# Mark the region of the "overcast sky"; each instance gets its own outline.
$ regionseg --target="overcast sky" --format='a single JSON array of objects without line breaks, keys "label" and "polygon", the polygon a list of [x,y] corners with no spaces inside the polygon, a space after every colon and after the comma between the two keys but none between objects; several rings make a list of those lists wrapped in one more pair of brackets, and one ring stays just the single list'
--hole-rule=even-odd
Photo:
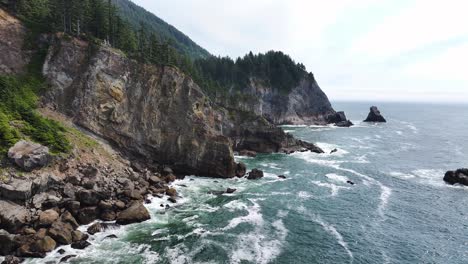
[{"label": "overcast sky", "polygon": [[468,0],[328,0],[144,0],[132,0],[137,4],[147,9],[176,27],[214,55],[237,57],[252,51],[256,53],[279,49],[290,55],[293,59],[306,65],[308,70],[313,72],[319,84],[332,100],[403,101],[433,101],[468,102]]}]

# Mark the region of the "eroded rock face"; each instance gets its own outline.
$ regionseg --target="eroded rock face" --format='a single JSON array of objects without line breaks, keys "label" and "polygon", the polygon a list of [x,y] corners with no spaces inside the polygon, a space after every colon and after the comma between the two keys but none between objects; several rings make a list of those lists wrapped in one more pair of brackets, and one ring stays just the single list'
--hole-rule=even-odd
[{"label": "eroded rock face", "polygon": [[[220,122],[209,100],[192,80],[175,68],[143,65],[127,58],[117,51],[109,48],[100,48],[89,62],[88,44],[75,39],[70,41],[58,40],[56,44],[52,45],[43,68],[43,73],[54,88],[48,97],[59,110],[74,117],[75,122],[112,142],[128,153],[171,166],[177,174],[192,174],[219,177],[233,177],[235,166],[230,140],[216,129]],[[75,65],[82,65],[81,69]]]},{"label": "eroded rock face", "polygon": [[32,194],[32,182],[28,180],[18,179],[13,178],[9,180],[11,182],[0,184],[0,198],[7,200],[23,202],[31,198]]},{"label": "eroded rock face", "polygon": [[385,123],[386,121],[386,120],[381,114],[379,110],[376,106],[372,106],[370,109],[370,113],[369,113],[367,118],[363,121],[366,122],[378,122]]},{"label": "eroded rock face", "polygon": [[18,142],[8,150],[8,157],[17,165],[22,169],[26,171],[31,171],[38,168],[41,168],[47,165],[51,158],[48,148],[39,144],[23,140]]}]

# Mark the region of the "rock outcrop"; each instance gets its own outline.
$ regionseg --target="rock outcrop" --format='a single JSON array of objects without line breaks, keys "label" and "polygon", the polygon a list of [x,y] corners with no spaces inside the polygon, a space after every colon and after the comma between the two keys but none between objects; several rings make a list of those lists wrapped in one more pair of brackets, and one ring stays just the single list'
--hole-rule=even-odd
[{"label": "rock outcrop", "polygon": [[252,180],[259,179],[264,177],[264,175],[263,171],[262,171],[258,169],[254,169],[248,173],[247,179]]},{"label": "rock outcrop", "polygon": [[327,122],[331,124],[335,124],[335,126],[342,127],[350,127],[354,125],[350,120],[348,120],[344,112],[342,111],[332,114],[328,115],[327,118]]},{"label": "rock outcrop", "polygon": [[46,147],[36,143],[23,140],[19,140],[14,146],[9,149],[8,153],[8,157],[17,165],[22,169],[26,171],[31,171],[38,168],[41,168],[47,165],[51,157],[49,153],[49,149]]},{"label": "rock outcrop", "polygon": [[25,50],[24,41],[27,34],[27,30],[18,19],[10,15],[2,9],[0,7],[0,74],[16,74],[24,72],[25,69],[31,57],[31,53],[29,51]]},{"label": "rock outcrop", "polygon": [[[234,177],[236,165],[234,161],[233,150],[248,150],[262,153],[279,152],[289,153],[308,149],[317,152],[322,152],[316,146],[295,139],[272,125],[269,121],[253,112],[230,111],[218,105],[213,104],[194,81],[176,68],[164,66],[143,65],[129,59],[118,51],[107,47],[92,47],[86,42],[75,39],[68,41],[57,36],[52,44],[43,69],[43,73],[53,88],[47,97],[47,101],[60,111],[72,116],[75,123],[110,141],[128,154],[144,160],[144,163],[157,163],[171,166],[177,174],[191,174],[215,177]],[[94,54],[89,58],[89,49],[95,49]]]},{"label": "rock outcrop", "polygon": [[459,169],[455,171],[448,171],[445,175],[443,179],[446,182],[453,185],[454,184],[459,184],[463,185],[468,186],[468,169],[464,168],[466,169]]},{"label": "rock outcrop", "polygon": [[366,122],[379,122],[383,123],[387,121],[386,120],[381,114],[379,110],[376,106],[372,106],[370,109],[370,113],[369,113],[367,118],[363,121]]}]

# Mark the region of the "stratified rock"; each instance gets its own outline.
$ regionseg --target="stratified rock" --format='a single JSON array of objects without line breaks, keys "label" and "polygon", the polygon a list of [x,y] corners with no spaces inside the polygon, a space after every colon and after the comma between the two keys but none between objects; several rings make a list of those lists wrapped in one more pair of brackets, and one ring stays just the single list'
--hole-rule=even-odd
[{"label": "stratified rock", "polygon": [[47,165],[51,158],[48,148],[39,144],[23,140],[18,142],[8,150],[8,157],[12,160],[22,169],[26,171],[31,171],[37,168],[41,168]]},{"label": "stratified rock", "polygon": [[240,162],[238,163],[237,163],[235,172],[237,177],[241,178],[245,176],[247,169],[246,165],[244,163]]},{"label": "stratified rock", "polygon": [[32,181],[14,178],[12,178],[8,184],[4,183],[5,184],[0,184],[0,197],[1,197],[6,200],[23,202],[31,198],[32,194]]},{"label": "stratified rock", "polygon": [[454,184],[460,184],[468,186],[468,169],[464,168],[466,169],[459,169],[455,171],[448,171],[445,175],[443,179],[446,182],[453,185]]},{"label": "stratified rock", "polygon": [[263,177],[264,177],[264,175],[263,171],[256,169],[254,169],[250,172],[249,173],[247,179],[252,180],[259,179]]},{"label": "stratified rock", "polygon": [[142,222],[147,220],[150,219],[150,215],[148,211],[145,207],[141,202],[134,202],[130,207],[123,211],[119,213],[116,222],[118,224],[125,225],[129,224]]},{"label": "stratified rock", "polygon": [[386,122],[386,120],[381,114],[379,110],[376,106],[372,106],[370,109],[370,113],[369,113],[367,118],[363,121],[366,122]]},{"label": "stratified rock", "polygon": [[0,200],[0,222],[3,228],[12,233],[15,233],[21,229],[21,228],[29,223],[31,219],[31,214],[29,210],[22,206],[16,204],[12,202]]}]

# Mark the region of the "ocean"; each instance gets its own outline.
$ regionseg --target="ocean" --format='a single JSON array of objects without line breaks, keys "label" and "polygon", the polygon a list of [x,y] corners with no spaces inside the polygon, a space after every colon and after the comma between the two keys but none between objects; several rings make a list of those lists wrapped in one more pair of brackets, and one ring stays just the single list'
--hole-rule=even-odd
[{"label": "ocean", "polygon": [[[177,205],[167,210],[160,206],[167,204],[167,200],[155,198],[148,207],[153,218],[146,222],[110,230],[92,237],[90,241],[93,245],[83,251],[77,251],[65,246],[66,254],[61,256],[56,251],[43,260],[31,260],[27,263],[57,263],[63,256],[77,254],[69,263],[275,263],[468,263],[468,187],[446,185],[442,179],[446,171],[468,166],[468,105],[377,103],[388,124],[372,124],[360,122],[367,116],[371,104],[335,102],[334,108],[345,112],[356,125],[350,128],[339,128],[331,126],[284,126],[285,130],[301,139],[318,143],[328,154],[305,153],[260,155],[255,158],[235,157],[250,169],[259,168],[265,172],[265,177],[259,180],[233,179],[224,180],[190,176],[174,183],[181,196]],[[232,194],[215,195],[209,192],[225,190],[229,187],[238,190]],[[113,239],[105,238],[113,233],[119,238]],[[284,175],[287,179],[279,179],[277,175]],[[329,154],[332,149],[337,149],[337,153]]]}]

